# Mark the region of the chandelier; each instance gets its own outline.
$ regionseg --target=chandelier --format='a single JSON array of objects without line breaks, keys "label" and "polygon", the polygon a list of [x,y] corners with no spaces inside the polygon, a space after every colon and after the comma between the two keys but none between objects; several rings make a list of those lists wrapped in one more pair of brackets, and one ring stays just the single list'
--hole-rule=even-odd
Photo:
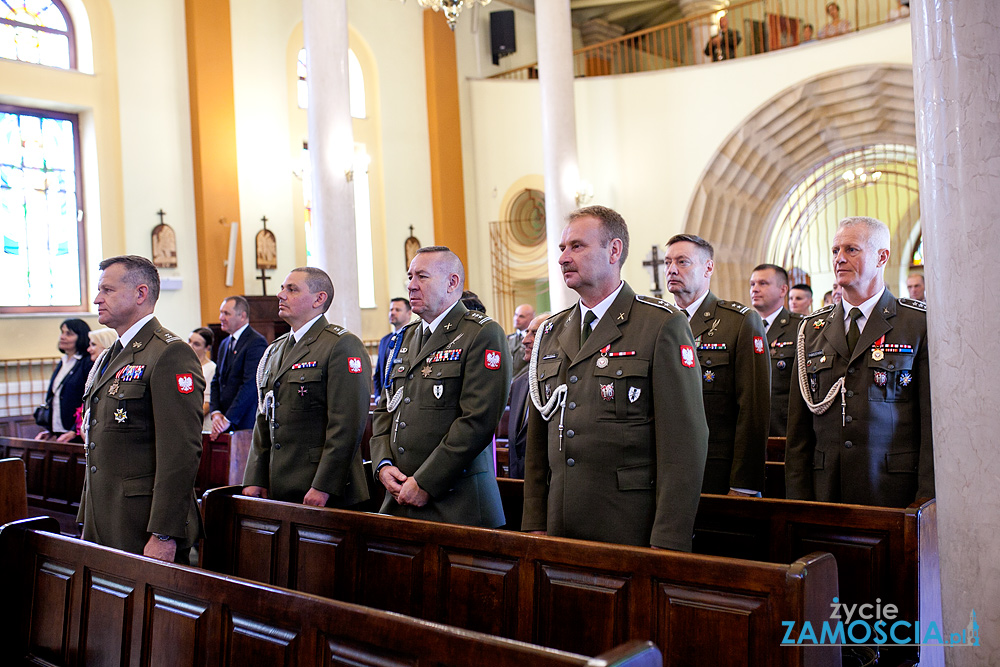
[{"label": "chandelier", "polygon": [[463,6],[471,7],[478,2],[482,6],[488,5],[491,0],[417,0],[420,7],[432,9],[436,12],[443,11],[449,26],[453,32],[455,28],[455,24]]}]

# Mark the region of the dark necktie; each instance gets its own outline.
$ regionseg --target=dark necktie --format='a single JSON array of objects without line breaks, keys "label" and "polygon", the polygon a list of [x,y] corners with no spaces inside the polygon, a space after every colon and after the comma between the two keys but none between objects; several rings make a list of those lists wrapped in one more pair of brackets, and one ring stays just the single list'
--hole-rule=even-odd
[{"label": "dark necktie", "polygon": [[847,333],[847,340],[849,352],[852,356],[856,346],[860,337],[860,331],[858,323],[858,320],[863,314],[859,308],[856,307],[851,310],[849,314],[851,321],[849,329]]},{"label": "dark necktie", "polygon": [[122,351],[123,347],[120,340],[116,340],[105,359],[101,369],[102,377],[104,373],[110,365],[113,359]]},{"label": "dark necktie", "polygon": [[282,351],[279,363],[279,367],[283,366],[287,357],[295,346],[297,342],[292,334],[289,334],[285,344]]},{"label": "dark necktie", "polygon": [[421,332],[419,348],[421,349],[426,345],[431,335],[430,328],[421,324]]},{"label": "dark necktie", "polygon": [[592,332],[592,324],[597,318],[596,314],[591,310],[586,313],[583,320],[583,327],[581,331],[580,342],[580,346],[581,350]]}]

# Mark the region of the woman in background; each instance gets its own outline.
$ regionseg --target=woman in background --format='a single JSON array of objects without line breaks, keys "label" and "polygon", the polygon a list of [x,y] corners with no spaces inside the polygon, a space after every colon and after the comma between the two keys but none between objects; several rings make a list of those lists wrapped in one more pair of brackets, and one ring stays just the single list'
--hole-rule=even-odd
[{"label": "woman in background", "polygon": [[204,418],[203,425],[203,431],[210,432],[212,427],[209,411],[212,381],[216,370],[216,363],[210,357],[214,336],[213,332],[207,328],[198,328],[191,332],[188,341],[201,363],[206,385],[204,394],[203,405]]},{"label": "woman in background", "polygon": [[93,363],[86,353],[90,329],[87,323],[79,319],[68,319],[61,322],[58,348],[63,356],[57,365],[50,380],[46,396],[46,405],[49,409],[46,422],[41,425],[45,430],[37,435],[35,439],[58,439],[65,435],[62,441],[71,441],[77,438],[75,414],[82,404],[85,384]]},{"label": "woman in background", "polygon": [[97,362],[97,359],[104,350],[112,347],[117,338],[117,332],[109,328],[100,329],[91,331],[88,333],[89,343],[86,350],[93,362]]}]

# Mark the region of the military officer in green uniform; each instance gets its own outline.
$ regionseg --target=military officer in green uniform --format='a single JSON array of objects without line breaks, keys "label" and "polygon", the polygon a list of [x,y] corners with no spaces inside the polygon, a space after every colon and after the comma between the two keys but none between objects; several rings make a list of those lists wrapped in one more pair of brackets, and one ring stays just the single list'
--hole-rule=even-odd
[{"label": "military officer in green uniform", "polygon": [[694,520],[699,501],[708,438],[693,338],[684,315],[662,300],[637,295],[621,278],[621,267],[628,254],[629,237],[626,223],[618,213],[600,205],[573,211],[561,238],[559,263],[567,286],[580,294],[580,302],[548,319],[536,334],[529,370],[529,408],[522,529],[556,536],[691,551]]},{"label": "military officer in green uniform", "polygon": [[837,283],[844,288],[841,303],[814,312],[800,325],[790,396],[785,468],[787,498],[904,508],[918,499],[935,497],[928,350],[925,303],[895,296],[884,286],[884,270],[889,258],[890,232],[882,222],[865,216],[842,219],[832,243],[834,269]]},{"label": "military officer in green uniform", "polygon": [[84,540],[166,561],[187,562],[188,551],[201,534],[201,522],[193,490],[202,452],[202,406],[205,384],[199,361],[184,339],[163,328],[153,314],[160,287],[158,271],[148,259],[136,256],[117,256],[101,261],[96,303],[100,323],[117,331],[119,340],[95,362],[84,394],[87,466],[81,509]]},{"label": "military officer in green uniform", "polygon": [[737,302],[719,300],[709,289],[714,266],[714,250],[710,243],[698,236],[682,234],[672,237],[667,243],[665,265],[667,288],[674,296],[677,303],[687,314],[696,343],[701,369],[705,411],[709,429],[708,455],[702,491],[708,493],[758,496],[764,489],[765,457],[770,415],[770,367],[762,322],[757,313]]},{"label": "military officer in green uniform", "polygon": [[512,362],[502,326],[481,312],[470,311],[460,302],[465,276],[461,260],[445,246],[422,247],[410,263],[408,288],[411,306],[421,319],[398,332],[390,344],[383,393],[375,410],[371,453],[376,465],[376,477],[388,490],[380,512],[397,516],[493,528],[505,524],[497,483],[492,445],[494,433],[505,408],[512,376]]},{"label": "military officer in green uniform", "polygon": [[291,331],[275,340],[266,350],[257,371],[259,403],[251,449],[244,477],[244,495],[262,497],[317,506],[350,507],[369,499],[360,446],[366,424],[371,388],[370,358],[360,338],[340,326],[328,323],[324,314],[333,302],[334,288],[328,273],[314,267],[300,267],[289,272],[278,294],[278,315],[290,325]]},{"label": "military officer in green uniform", "polygon": [[789,291],[788,275],[784,268],[773,264],[761,264],[754,268],[750,278],[750,304],[763,321],[771,363],[770,437],[784,437],[786,431],[789,387],[795,348],[795,338],[802,316],[791,312],[784,305],[785,298]]}]

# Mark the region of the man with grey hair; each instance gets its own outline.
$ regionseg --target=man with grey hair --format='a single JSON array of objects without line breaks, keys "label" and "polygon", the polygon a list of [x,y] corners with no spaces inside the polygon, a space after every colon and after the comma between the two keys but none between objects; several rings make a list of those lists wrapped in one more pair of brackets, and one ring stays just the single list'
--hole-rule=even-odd
[{"label": "man with grey hair", "polygon": [[389,515],[491,528],[502,526],[505,522],[497,483],[492,445],[493,435],[504,411],[511,382],[511,359],[502,327],[482,312],[468,310],[461,300],[466,275],[460,259],[446,246],[421,247],[408,267],[408,291],[412,309],[421,319],[397,332],[390,344],[382,395],[374,414],[373,435],[370,443],[376,478],[388,491],[380,511]]},{"label": "man with grey hair", "polygon": [[819,310],[803,320],[799,329],[789,406],[785,469],[787,498],[905,508],[917,499],[934,497],[933,456],[928,351],[925,303],[911,299],[894,297],[884,285],[884,271],[890,255],[890,233],[885,224],[869,216],[842,219],[833,240],[832,249],[836,284],[843,288],[842,302]]},{"label": "man with grey hair", "polygon": [[326,271],[313,267],[298,267],[287,275],[278,293],[278,314],[292,329],[269,345],[257,370],[258,406],[251,450],[244,477],[244,495],[319,506],[349,508],[369,499],[360,446],[366,425],[371,391],[371,360],[360,338],[339,325],[328,323],[325,314],[334,299],[334,287]]}]

